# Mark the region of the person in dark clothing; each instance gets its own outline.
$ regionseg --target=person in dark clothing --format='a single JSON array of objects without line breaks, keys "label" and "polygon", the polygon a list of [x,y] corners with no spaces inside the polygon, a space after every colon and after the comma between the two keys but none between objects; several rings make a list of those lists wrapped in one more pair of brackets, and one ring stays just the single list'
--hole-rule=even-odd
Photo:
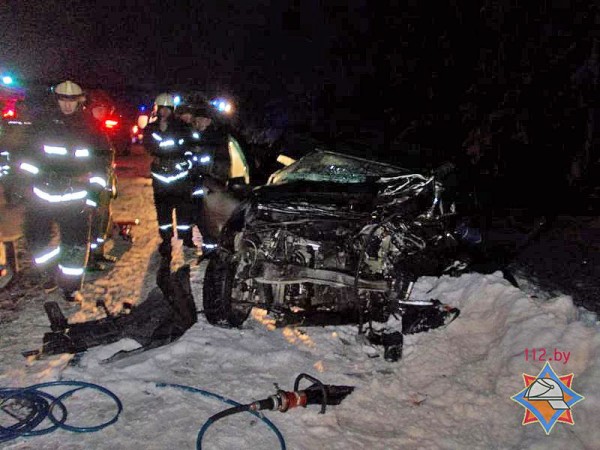
[{"label": "person in dark clothing", "polygon": [[190,108],[192,115],[190,122],[192,134],[192,146],[188,154],[192,158],[193,166],[191,173],[191,200],[193,204],[193,214],[192,218],[193,222],[201,232],[200,216],[202,218],[203,204],[203,200],[206,193],[206,188],[204,185],[204,178],[211,163],[213,155],[209,148],[208,150],[201,144],[207,130],[212,123],[212,119],[205,104]]},{"label": "person in dark clothing", "polygon": [[189,126],[192,126],[192,122],[194,115],[193,108],[189,106],[185,105],[178,107],[176,113],[177,118]]},{"label": "person in dark clothing", "polygon": [[[230,136],[226,126],[221,123],[216,119],[207,104],[194,109],[193,132],[195,138],[193,152],[194,169],[193,173],[194,185],[193,196],[195,202],[194,215],[193,219],[202,237],[202,251],[205,255],[216,248],[216,241],[218,237],[211,233],[209,224],[214,218],[209,217],[208,212],[204,207],[204,202],[208,200],[204,197],[212,192],[219,192],[227,190],[227,183],[230,177],[231,161],[229,150]],[[200,191],[202,195],[194,195]]]},{"label": "person in dark clothing", "polygon": [[191,130],[186,124],[174,117],[175,102],[171,95],[164,93],[157,96],[155,103],[158,119],[146,127],[144,135],[144,144],[149,153],[154,157],[151,166],[151,171],[153,182],[154,199],[159,227],[159,233],[162,241],[159,247],[159,253],[170,262],[172,249],[171,240],[174,235],[174,226],[172,218],[172,213],[175,208],[177,218],[175,226],[178,237],[182,239],[185,246],[191,248],[195,248],[192,238],[193,214],[193,204],[190,198],[191,191],[190,172],[192,168],[192,162],[185,153],[191,144]]},{"label": "person in dark clothing", "polygon": [[[59,109],[46,120],[40,123],[25,151],[19,166],[22,171],[31,175],[30,192],[31,201],[27,203],[24,225],[24,233],[36,264],[42,271],[44,280],[43,287],[48,292],[61,287],[67,301],[76,300],[76,292],[81,288],[89,257],[92,216],[99,203],[99,199],[107,188],[111,156],[111,147],[105,136],[97,130],[83,113],[82,104],[85,98],[82,88],[69,80],[56,86],[54,90]],[[60,232],[60,247],[52,244],[52,224],[57,224]]]}]

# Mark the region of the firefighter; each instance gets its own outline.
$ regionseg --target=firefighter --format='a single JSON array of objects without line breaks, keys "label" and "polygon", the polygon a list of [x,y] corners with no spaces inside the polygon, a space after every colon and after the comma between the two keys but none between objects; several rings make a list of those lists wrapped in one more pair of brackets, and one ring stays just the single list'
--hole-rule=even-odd
[{"label": "firefighter", "polygon": [[213,154],[212,148],[207,148],[205,144],[206,140],[205,138],[208,127],[212,124],[212,119],[206,106],[197,106],[192,109],[193,116],[190,122],[191,128],[191,147],[187,154],[192,156],[193,166],[192,174],[193,178],[193,182],[192,195],[195,196],[194,191],[201,187],[203,175],[207,174],[212,162]]},{"label": "firefighter", "polygon": [[[144,143],[147,150],[153,157],[151,168],[152,182],[160,236],[163,240],[159,246],[159,252],[165,261],[170,261],[172,248],[171,241],[176,228],[178,238],[183,240],[184,247],[195,248],[192,238],[192,225],[193,204],[190,198],[192,161],[186,153],[190,147],[191,131],[189,127],[174,116],[175,103],[173,97],[166,93],[160,93],[154,101],[158,119],[147,126],[144,132]],[[174,208],[176,212],[176,225],[173,224],[172,216]]]},{"label": "firefighter", "polygon": [[192,121],[194,116],[192,107],[185,105],[177,108],[176,113],[177,118],[183,122],[190,126],[192,125]]},{"label": "firefighter", "polygon": [[229,135],[227,127],[218,120],[210,106],[205,103],[194,108],[194,117],[192,121],[193,162],[194,164],[192,182],[193,182],[192,195],[195,205],[193,218],[202,237],[202,253],[206,255],[216,248],[216,236],[210,233],[214,219],[207,214],[208,210],[204,210],[205,196],[211,192],[221,192],[226,188],[230,173],[231,163],[229,152]]},{"label": "firefighter", "polygon": [[[67,301],[74,301],[82,285],[89,254],[92,214],[98,206],[100,197],[109,187],[107,170],[111,156],[111,148],[106,136],[99,132],[83,111],[84,93],[80,86],[71,81],[64,81],[54,88],[57,104],[55,111],[42,123],[19,164],[20,170],[30,175],[30,198],[25,212],[24,233],[36,266],[42,271],[44,288],[48,293],[60,286]],[[57,224],[60,235],[60,245],[53,243],[52,225]]]},{"label": "firefighter", "polygon": [[[203,103],[190,109],[192,116],[190,120],[191,130],[191,147],[186,153],[192,160],[193,165],[190,175],[191,190],[190,194],[193,207],[192,221],[200,232],[201,240],[197,243],[199,247],[203,247],[206,239],[205,232],[203,232],[203,215],[204,197],[207,192],[204,182],[204,178],[210,169],[213,157],[213,149],[206,147],[204,138],[205,132],[212,122],[211,114],[207,105]],[[199,249],[195,254],[200,255],[203,251]]]}]

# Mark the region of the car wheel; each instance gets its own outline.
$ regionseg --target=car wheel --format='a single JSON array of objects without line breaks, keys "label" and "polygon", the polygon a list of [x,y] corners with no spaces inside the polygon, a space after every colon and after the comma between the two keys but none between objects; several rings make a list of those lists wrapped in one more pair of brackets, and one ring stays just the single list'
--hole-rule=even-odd
[{"label": "car wheel", "polygon": [[204,313],[209,323],[215,325],[229,328],[232,327],[240,327],[247,318],[253,306],[236,304],[236,300],[233,296],[233,291],[237,267],[237,263],[232,257],[229,252],[222,250],[218,250],[210,260],[206,270],[203,289],[203,301]]}]

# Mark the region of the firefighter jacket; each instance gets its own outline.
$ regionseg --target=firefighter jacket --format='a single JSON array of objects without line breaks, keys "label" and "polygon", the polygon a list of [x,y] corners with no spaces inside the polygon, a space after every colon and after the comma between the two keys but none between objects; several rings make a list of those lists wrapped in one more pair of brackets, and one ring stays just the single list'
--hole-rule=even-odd
[{"label": "firefighter jacket", "polygon": [[190,128],[183,122],[176,119],[169,119],[165,131],[160,130],[160,121],[158,120],[147,126],[144,132],[144,145],[153,158],[151,166],[151,174],[154,179],[164,185],[171,185],[184,180],[188,181],[192,164],[191,158],[186,153],[191,144],[192,137]]},{"label": "firefighter jacket", "polygon": [[98,205],[98,198],[102,191],[112,189],[112,165],[114,152],[106,136],[95,127],[93,122],[80,111],[68,116],[61,115],[42,122],[38,125],[19,163],[20,170],[30,175],[32,198],[44,203],[64,206],[72,204],[86,204],[93,207]]}]

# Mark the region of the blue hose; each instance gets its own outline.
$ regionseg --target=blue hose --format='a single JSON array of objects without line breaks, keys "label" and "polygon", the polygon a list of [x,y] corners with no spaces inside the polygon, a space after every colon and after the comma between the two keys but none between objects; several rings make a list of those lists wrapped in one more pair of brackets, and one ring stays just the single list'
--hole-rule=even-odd
[{"label": "blue hose", "polygon": [[[58,428],[79,433],[98,431],[116,422],[123,409],[122,403],[118,397],[109,390],[96,384],[78,381],[57,381],[32,385],[24,388],[0,388],[0,407],[11,399],[29,404],[31,411],[25,418],[10,426],[4,427],[0,425],[0,443],[21,437],[34,436],[50,433]],[[96,390],[104,394],[113,400],[117,407],[117,412],[111,419],[98,425],[83,427],[72,426],[66,423],[68,413],[63,401],[78,391],[87,388]],[[208,391],[188,386],[168,383],[157,383],[156,387],[171,387],[203,395],[236,407],[245,406],[235,401]],[[271,429],[278,439],[282,450],[286,450],[285,440],[277,427],[267,418],[254,411],[246,410],[262,421]],[[215,421],[211,416],[203,425],[198,434],[196,446],[198,450],[202,450],[202,441],[205,433]],[[56,397],[39,389],[55,386],[73,386],[73,388]],[[53,424],[43,429],[36,429],[47,417]],[[55,407],[59,409],[61,414],[60,418],[56,417],[53,411]]]},{"label": "blue hose", "polygon": [[[157,383],[156,387],[170,387],[180,389],[186,391],[200,394],[210,398],[216,399],[224,403],[237,407],[244,406],[243,405],[235,401],[214,393],[201,389],[183,385],[167,383]],[[247,412],[251,413],[262,421],[271,429],[278,439],[282,450],[286,450],[285,440],[284,440],[283,436],[279,430],[269,419],[254,411],[247,410]],[[214,422],[210,417],[202,426],[198,434],[196,444],[196,450],[202,450],[202,440],[207,430]]]},{"label": "blue hose", "polygon": [[[123,409],[120,399],[113,393],[104,387],[90,383],[78,381],[57,381],[32,385],[24,388],[0,388],[0,407],[11,399],[29,405],[31,412],[14,424],[6,427],[0,426],[0,443],[20,437],[43,435],[51,432],[59,428],[78,433],[98,431],[116,422]],[[73,426],[66,423],[68,413],[63,401],[79,390],[88,388],[96,390],[111,398],[117,406],[117,412],[113,418],[99,425],[84,427]],[[57,397],[40,390],[41,389],[55,386],[74,386],[74,388],[65,392]],[[49,427],[42,429],[35,428],[47,418],[53,423]],[[61,417],[57,418],[53,411],[55,407],[61,411]]]}]

